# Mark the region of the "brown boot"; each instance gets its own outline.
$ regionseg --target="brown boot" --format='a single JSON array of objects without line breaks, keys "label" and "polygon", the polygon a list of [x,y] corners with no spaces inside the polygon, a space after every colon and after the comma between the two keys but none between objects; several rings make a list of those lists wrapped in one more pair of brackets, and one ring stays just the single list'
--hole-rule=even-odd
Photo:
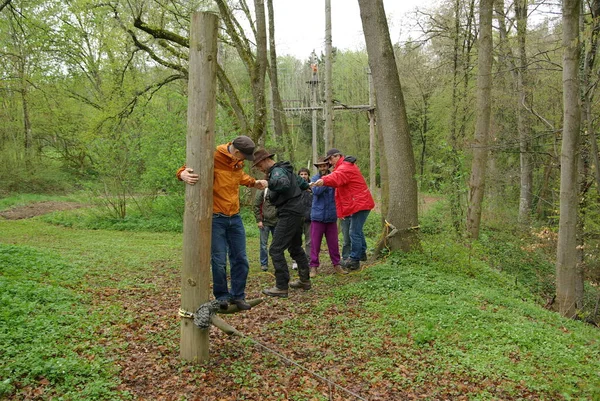
[{"label": "brown boot", "polygon": [[266,289],[263,290],[262,293],[269,296],[276,297],[287,298],[288,296],[288,291],[286,290],[280,289],[276,286],[274,286],[274,287]]},{"label": "brown boot", "polygon": [[303,281],[299,279],[289,283],[289,287],[292,288],[297,289],[310,290],[312,286],[310,281]]},{"label": "brown boot", "polygon": [[317,267],[313,266],[312,267],[311,265],[309,274],[310,278],[313,278],[317,276]]},{"label": "brown boot", "polygon": [[334,265],[333,268],[334,268],[334,272],[338,274],[348,274],[348,272],[339,265]]}]

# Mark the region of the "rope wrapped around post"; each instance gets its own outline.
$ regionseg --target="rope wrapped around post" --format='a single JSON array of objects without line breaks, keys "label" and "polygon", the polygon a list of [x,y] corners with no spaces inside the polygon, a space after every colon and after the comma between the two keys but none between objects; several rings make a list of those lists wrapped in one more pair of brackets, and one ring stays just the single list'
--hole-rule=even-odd
[{"label": "rope wrapped around post", "polygon": [[[208,329],[211,324],[220,329],[229,335],[234,335],[241,336],[241,333],[217,316],[216,313],[232,314],[240,310],[234,305],[229,305],[228,309],[224,310],[220,309],[220,303],[217,299],[203,304],[193,313],[180,308],[178,313],[180,317],[193,319],[194,324],[201,329]],[[251,306],[255,306],[261,303],[263,300],[259,298],[257,299],[248,300],[248,302]]]}]

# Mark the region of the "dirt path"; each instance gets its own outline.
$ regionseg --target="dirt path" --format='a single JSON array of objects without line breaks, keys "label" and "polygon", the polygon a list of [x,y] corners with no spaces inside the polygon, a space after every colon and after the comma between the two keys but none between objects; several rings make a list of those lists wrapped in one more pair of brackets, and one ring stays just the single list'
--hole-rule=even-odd
[{"label": "dirt path", "polygon": [[57,211],[77,209],[78,208],[86,207],[86,205],[75,202],[53,201],[46,201],[29,204],[25,206],[16,207],[0,212],[0,217],[9,220],[14,220],[25,219],[49,213]]}]

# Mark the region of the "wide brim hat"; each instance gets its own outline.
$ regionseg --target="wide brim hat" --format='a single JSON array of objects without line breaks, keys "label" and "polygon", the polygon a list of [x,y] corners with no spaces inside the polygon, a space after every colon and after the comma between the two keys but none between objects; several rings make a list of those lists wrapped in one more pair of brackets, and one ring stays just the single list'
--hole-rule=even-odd
[{"label": "wide brim hat", "polygon": [[319,157],[316,163],[314,163],[314,166],[318,168],[321,165],[329,165],[328,161],[325,160],[325,157]]},{"label": "wide brim hat", "polygon": [[252,167],[256,167],[259,163],[268,158],[274,158],[272,157],[276,155],[273,153],[271,153],[264,149],[260,149],[255,152],[253,156],[254,158],[254,163]]}]

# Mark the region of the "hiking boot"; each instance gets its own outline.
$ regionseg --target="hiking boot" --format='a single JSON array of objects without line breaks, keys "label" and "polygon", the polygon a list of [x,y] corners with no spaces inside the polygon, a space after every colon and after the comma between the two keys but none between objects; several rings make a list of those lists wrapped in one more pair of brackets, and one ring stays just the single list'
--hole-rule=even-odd
[{"label": "hiking boot", "polygon": [[313,278],[317,276],[317,267],[315,266],[311,266],[310,269],[309,274],[310,278]]},{"label": "hiking boot", "polygon": [[280,289],[276,286],[274,286],[274,287],[266,289],[263,290],[262,293],[269,296],[274,297],[287,298],[288,296],[288,291],[286,290]]},{"label": "hiking boot", "polygon": [[340,265],[345,268],[351,270],[356,270],[360,268],[360,261],[349,258],[340,262]]},{"label": "hiking boot", "polygon": [[312,286],[310,281],[308,281],[306,282],[299,279],[289,283],[289,286],[292,288],[297,289],[310,290]]},{"label": "hiking boot", "polygon": [[236,305],[239,310],[250,310],[252,307],[248,302],[243,299],[234,299],[230,300],[230,302],[231,304]]},{"label": "hiking boot", "polygon": [[362,255],[361,254],[360,261],[367,261],[368,258],[366,253]]},{"label": "hiking boot", "polygon": [[229,301],[226,299],[222,300],[218,300],[219,304],[219,309],[224,311],[228,309],[229,305]]},{"label": "hiking boot", "polygon": [[340,265],[334,265],[333,268],[335,273],[340,274],[348,274],[348,271],[344,270]]},{"label": "hiking boot", "polygon": [[261,270],[266,272],[267,270],[268,272],[268,266],[266,265],[262,265],[261,268]]}]

